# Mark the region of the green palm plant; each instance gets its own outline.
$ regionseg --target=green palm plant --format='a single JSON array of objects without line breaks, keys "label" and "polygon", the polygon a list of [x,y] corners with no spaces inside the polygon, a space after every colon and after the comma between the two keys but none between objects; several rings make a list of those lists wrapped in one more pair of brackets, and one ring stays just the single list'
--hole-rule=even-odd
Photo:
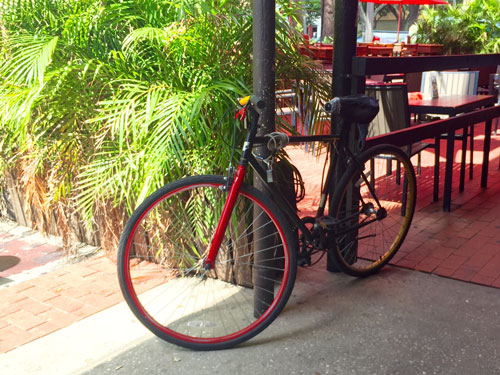
[{"label": "green palm plant", "polygon": [[[231,115],[236,98],[251,92],[251,12],[247,1],[229,0],[138,1],[114,0],[2,0],[0,4],[1,56],[0,83],[0,130],[9,136],[0,142],[0,155],[5,169],[25,159],[37,168],[28,169],[34,176],[43,176],[47,210],[57,203],[77,208],[90,220],[110,205],[130,211],[147,195],[165,183],[188,174],[224,171],[232,154],[229,144],[235,123]],[[302,79],[313,104],[313,116],[318,116],[319,101],[328,94],[328,85],[317,66],[298,52],[300,37],[287,25],[288,13],[277,16],[277,75],[279,79]]]},{"label": "green palm plant", "polygon": [[475,0],[454,7],[450,6],[447,7],[441,6],[435,8],[427,7],[423,8],[420,19],[417,23],[417,42],[422,43],[439,43],[444,45],[444,52],[449,54],[478,53],[496,53],[500,52],[500,2],[497,0]]}]

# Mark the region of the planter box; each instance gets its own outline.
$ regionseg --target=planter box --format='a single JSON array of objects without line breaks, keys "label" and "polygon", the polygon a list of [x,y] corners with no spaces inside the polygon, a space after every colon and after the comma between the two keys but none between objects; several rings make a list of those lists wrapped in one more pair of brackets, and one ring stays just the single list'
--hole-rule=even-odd
[{"label": "planter box", "polygon": [[17,181],[17,173],[12,171],[8,171],[5,175],[5,179],[7,184],[6,188],[2,195],[6,207],[9,214],[10,219],[16,221],[20,225],[24,226],[28,226],[24,210],[24,193],[18,188]]},{"label": "planter box", "polygon": [[[45,233],[57,236],[61,236],[66,239],[68,243],[84,243],[95,246],[100,246],[104,232],[106,236],[115,238],[120,235],[121,229],[117,227],[116,230],[119,233],[109,233],[109,231],[96,229],[91,230],[84,222],[78,213],[70,207],[66,207],[49,212],[39,212],[35,207],[27,207],[24,189],[18,182],[19,171],[11,170],[5,173],[6,186],[0,189],[0,207],[4,207],[8,217],[22,226],[28,227],[39,230],[43,229]],[[99,223],[94,227],[99,227],[103,225],[107,227],[105,223]],[[114,215],[116,218],[120,215]]]}]

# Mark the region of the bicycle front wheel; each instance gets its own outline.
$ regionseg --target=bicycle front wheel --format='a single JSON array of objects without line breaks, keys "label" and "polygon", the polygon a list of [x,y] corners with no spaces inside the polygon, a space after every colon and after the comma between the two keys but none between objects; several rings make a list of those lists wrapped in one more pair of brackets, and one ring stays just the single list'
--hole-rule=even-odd
[{"label": "bicycle front wheel", "polygon": [[213,268],[209,270],[205,269],[204,262],[227,196],[226,179],[218,176],[197,176],[183,179],[169,184],[151,195],[135,211],[126,225],[119,244],[118,269],[121,289],[129,306],[139,320],[156,335],[174,344],[198,350],[209,350],[229,348],[254,336],[270,324],[285,306],[293,287],[296,270],[295,252],[297,245],[286,220],[273,202],[259,191],[251,186],[243,184]]},{"label": "bicycle front wheel", "polygon": [[359,277],[371,275],[387,264],[396,253],[402,244],[408,232],[414,213],[416,201],[416,181],[414,169],[410,160],[402,150],[390,145],[380,145],[369,149],[362,153],[357,160],[348,170],[342,178],[334,194],[332,206],[333,211],[331,215],[336,218],[336,227],[335,243],[332,247],[332,253],[334,261],[341,270],[348,274]]}]

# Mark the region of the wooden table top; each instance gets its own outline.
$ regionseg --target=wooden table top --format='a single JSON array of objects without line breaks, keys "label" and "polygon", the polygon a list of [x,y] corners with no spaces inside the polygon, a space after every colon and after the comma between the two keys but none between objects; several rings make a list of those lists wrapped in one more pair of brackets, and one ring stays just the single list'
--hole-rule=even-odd
[{"label": "wooden table top", "polygon": [[457,95],[453,96],[444,96],[433,99],[410,99],[409,104],[410,112],[424,114],[424,113],[443,114],[453,116],[462,113],[469,112],[479,107],[490,106],[494,105],[495,101],[495,97],[492,95]]}]

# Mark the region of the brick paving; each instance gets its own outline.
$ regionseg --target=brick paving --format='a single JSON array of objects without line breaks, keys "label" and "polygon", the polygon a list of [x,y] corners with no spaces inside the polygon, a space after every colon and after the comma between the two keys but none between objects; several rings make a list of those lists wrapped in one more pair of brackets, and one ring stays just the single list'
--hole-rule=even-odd
[{"label": "brick paving", "polygon": [[[497,288],[500,288],[500,223],[497,219],[500,211],[500,174],[498,167],[500,152],[500,137],[493,137],[490,161],[488,189],[479,188],[481,153],[475,154],[475,178],[471,181],[467,180],[464,193],[457,191],[458,165],[454,168],[454,190],[452,196],[452,213],[442,212],[442,200],[432,203],[432,152],[423,152],[423,172],[418,178],[418,200],[416,213],[407,240],[392,261],[394,265]],[[21,261],[8,269],[0,269],[0,353],[4,353],[114,305],[122,301],[116,273],[116,261],[102,254],[76,264],[69,264],[61,268],[11,286],[1,280],[13,274],[60,257],[60,248],[54,245],[31,243],[22,237],[0,232],[0,257],[19,257]],[[289,153],[306,181],[307,196],[300,206],[303,215],[310,214],[317,204],[322,163],[311,156],[305,155],[301,149],[291,148]],[[480,140],[477,136],[476,151],[481,149]],[[446,147],[444,142],[441,147],[443,154]],[[460,160],[459,150],[454,157]],[[441,164],[444,173],[444,158]],[[442,177],[440,191],[442,192]]]},{"label": "brick paving", "polygon": [[31,269],[63,257],[63,253],[60,247],[54,244],[46,243],[39,235],[35,235],[30,231],[24,231],[21,233],[4,233],[0,232],[0,276],[5,278],[12,275]]},{"label": "brick paving", "polygon": [[0,288],[0,353],[6,352],[33,340],[46,335],[123,301],[116,274],[116,262],[102,254],[92,259],[75,264],[70,264],[60,269],[17,284],[11,287]]},{"label": "brick paving", "polygon": [[[434,153],[426,150],[422,152],[422,173],[417,176],[418,193],[416,212],[408,235],[404,243],[391,262],[391,264],[468,282],[500,288],[500,212],[500,173],[499,169],[500,147],[500,136],[492,136],[488,182],[488,188],[483,190],[480,186],[483,141],[484,136],[476,136],[474,144],[474,178],[469,181],[467,168],[464,192],[459,192],[458,188],[461,154],[459,142],[455,142],[455,160],[453,171],[452,212],[442,212],[442,195],[444,183],[444,157],[446,150],[446,142],[441,140],[440,185],[440,201],[432,202]],[[288,152],[301,172],[306,184],[306,198],[299,204],[299,208],[304,215],[313,215],[319,201],[319,197],[321,169],[323,161],[323,157],[303,156],[302,150],[295,149]],[[476,134],[482,134],[481,126],[476,126]],[[413,161],[416,166],[416,155]]]}]

